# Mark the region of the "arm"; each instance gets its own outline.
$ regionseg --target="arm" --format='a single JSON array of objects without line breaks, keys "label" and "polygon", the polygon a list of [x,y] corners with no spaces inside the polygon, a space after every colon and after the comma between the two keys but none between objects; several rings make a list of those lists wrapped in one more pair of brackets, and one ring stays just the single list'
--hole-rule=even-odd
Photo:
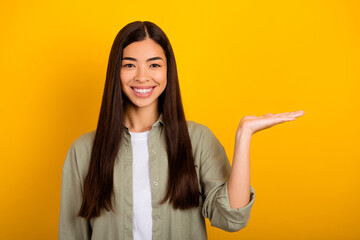
[{"label": "arm", "polygon": [[64,165],[62,171],[61,192],[60,207],[58,237],[59,240],[82,239],[91,239],[91,230],[90,223],[85,218],[81,218],[77,216],[79,210],[82,203],[82,187],[80,182],[76,163],[77,159],[76,150],[73,143],[67,154]]},{"label": "arm", "polygon": [[214,226],[229,232],[238,231],[246,226],[250,217],[250,212],[255,200],[255,191],[250,185],[248,202],[249,203],[239,209],[232,208],[229,202],[228,185],[228,181],[231,169],[231,167],[224,148],[212,132],[206,127],[205,127],[202,134],[201,153],[200,180],[204,197],[204,202],[202,208],[202,212],[203,216],[209,219],[212,226]]},{"label": "arm", "polygon": [[250,181],[250,159],[249,155],[251,138],[254,133],[281,123],[294,120],[305,113],[303,110],[294,112],[290,112],[275,114],[269,113],[259,117],[252,115],[244,117],[240,122],[236,135],[233,163],[230,176],[228,183],[228,191],[230,204],[232,208],[238,209],[248,204],[249,203]]},{"label": "arm", "polygon": [[240,129],[236,137],[232,167],[230,177],[228,181],[228,190],[230,205],[233,208],[238,209],[245,206],[249,203],[250,197],[250,156],[249,158],[250,144],[252,133],[244,129]]}]

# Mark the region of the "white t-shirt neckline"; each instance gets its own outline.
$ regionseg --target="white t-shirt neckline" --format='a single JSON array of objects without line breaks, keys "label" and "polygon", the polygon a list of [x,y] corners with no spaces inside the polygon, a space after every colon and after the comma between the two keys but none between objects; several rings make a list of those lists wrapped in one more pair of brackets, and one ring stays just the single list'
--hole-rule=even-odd
[{"label": "white t-shirt neckline", "polygon": [[149,134],[151,130],[143,132],[130,132],[131,136],[131,140],[133,141],[133,140],[137,141],[140,140],[148,139]]}]

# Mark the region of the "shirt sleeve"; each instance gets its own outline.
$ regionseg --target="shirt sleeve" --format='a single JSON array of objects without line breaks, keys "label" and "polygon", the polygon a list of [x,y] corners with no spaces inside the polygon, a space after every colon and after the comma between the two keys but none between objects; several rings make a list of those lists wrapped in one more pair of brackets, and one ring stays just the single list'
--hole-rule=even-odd
[{"label": "shirt sleeve", "polygon": [[204,201],[202,208],[202,215],[210,220],[212,226],[222,229],[229,232],[233,232],[238,231],[246,226],[249,220],[251,209],[254,203],[255,197],[255,192],[252,186],[250,186],[250,200],[247,205],[239,209],[231,208],[229,200],[228,190],[227,187],[231,169],[229,161],[224,148],[216,137],[208,127],[204,126],[201,139],[201,155],[200,180]]},{"label": "shirt sleeve", "polygon": [[65,162],[62,169],[61,191],[60,208],[59,221],[58,238],[59,240],[84,239],[91,239],[91,231],[90,222],[84,218],[76,216],[81,206],[82,202],[82,187],[79,176],[77,166],[77,157],[75,148],[74,144],[72,144],[66,156]]}]

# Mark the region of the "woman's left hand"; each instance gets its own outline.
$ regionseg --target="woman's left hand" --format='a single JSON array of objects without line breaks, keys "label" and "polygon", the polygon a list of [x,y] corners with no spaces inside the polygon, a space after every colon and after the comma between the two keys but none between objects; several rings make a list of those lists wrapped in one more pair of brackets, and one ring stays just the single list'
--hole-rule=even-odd
[{"label": "woman's left hand", "polygon": [[263,130],[271,127],[277,124],[289,121],[295,120],[297,116],[298,117],[304,115],[305,112],[302,110],[298,110],[300,111],[290,112],[286,112],[277,114],[269,113],[259,117],[252,115],[246,116],[242,118],[239,124],[237,132],[237,136],[240,132],[245,131],[251,134],[253,134],[261,130]]}]

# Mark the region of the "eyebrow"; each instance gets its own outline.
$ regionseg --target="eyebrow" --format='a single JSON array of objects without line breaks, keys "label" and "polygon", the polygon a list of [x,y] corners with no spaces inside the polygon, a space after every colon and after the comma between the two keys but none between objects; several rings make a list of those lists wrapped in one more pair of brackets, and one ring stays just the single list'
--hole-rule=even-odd
[{"label": "eyebrow", "polygon": [[[145,61],[147,62],[155,60],[164,60],[160,57],[153,57],[148,59]],[[123,57],[122,60],[123,60],[138,61],[134,58],[130,57]]]}]

